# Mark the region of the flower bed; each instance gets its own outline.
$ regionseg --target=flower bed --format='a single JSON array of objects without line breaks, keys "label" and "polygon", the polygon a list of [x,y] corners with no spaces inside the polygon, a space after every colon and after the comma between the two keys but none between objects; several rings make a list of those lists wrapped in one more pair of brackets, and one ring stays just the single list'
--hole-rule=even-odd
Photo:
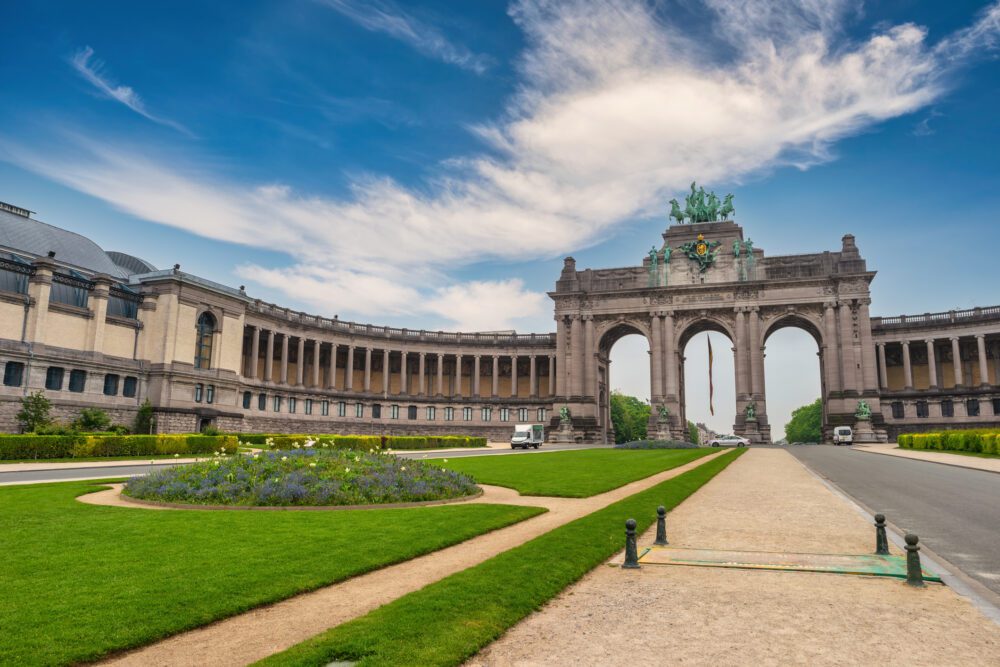
[{"label": "flower bed", "polygon": [[174,503],[244,506],[317,506],[362,505],[443,500],[467,497],[479,492],[472,477],[419,462],[400,459],[391,455],[345,450],[307,448],[288,451],[232,456],[221,455],[210,461],[155,471],[127,483],[123,494],[137,499]]},{"label": "flower bed", "polygon": [[908,449],[952,451],[979,453],[995,455],[1000,453],[1000,431],[985,429],[973,429],[971,430],[954,430],[938,432],[899,435],[896,440],[899,447]]}]

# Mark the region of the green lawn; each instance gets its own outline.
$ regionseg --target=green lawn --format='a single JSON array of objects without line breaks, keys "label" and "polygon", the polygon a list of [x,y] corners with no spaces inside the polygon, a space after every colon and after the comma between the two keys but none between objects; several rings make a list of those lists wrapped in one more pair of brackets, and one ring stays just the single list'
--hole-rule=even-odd
[{"label": "green lawn", "polygon": [[0,487],[0,664],[67,664],[94,660],[112,652],[136,646],[396,562],[403,561],[538,514],[538,508],[469,504],[410,509],[360,511],[157,511],[84,505],[73,498],[99,487],[93,481]]},{"label": "green lawn", "polygon": [[623,485],[684,464],[719,450],[702,449],[656,450],[624,450],[594,449],[534,454],[449,458],[445,464],[441,459],[428,461],[450,469],[471,475],[480,483],[514,488],[523,495],[571,497],[588,497],[617,488]]},{"label": "green lawn", "polygon": [[672,509],[747,450],[733,450],[686,473],[556,529],[474,567],[459,572],[259,663],[268,666],[319,666],[335,661],[357,661],[361,666],[438,665],[458,665],[503,634],[507,630],[624,546],[624,521],[635,517],[640,533],[654,521],[657,504]]}]

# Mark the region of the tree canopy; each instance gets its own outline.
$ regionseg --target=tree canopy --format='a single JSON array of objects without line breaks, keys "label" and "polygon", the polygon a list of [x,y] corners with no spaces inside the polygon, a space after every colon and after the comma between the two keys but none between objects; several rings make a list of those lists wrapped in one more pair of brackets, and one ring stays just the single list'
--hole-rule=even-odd
[{"label": "tree canopy", "polygon": [[689,420],[687,421],[688,437],[688,441],[694,444],[700,444],[699,439],[699,432],[698,428],[696,424]]},{"label": "tree canopy", "polygon": [[796,442],[821,442],[822,436],[822,406],[821,399],[817,398],[814,402],[796,409],[792,413],[791,418],[785,428],[786,439],[789,443]]},{"label": "tree canopy", "polygon": [[612,421],[616,443],[623,443],[646,439],[648,423],[651,412],[651,406],[647,402],[635,397],[625,395],[617,391],[612,391],[610,405]]}]

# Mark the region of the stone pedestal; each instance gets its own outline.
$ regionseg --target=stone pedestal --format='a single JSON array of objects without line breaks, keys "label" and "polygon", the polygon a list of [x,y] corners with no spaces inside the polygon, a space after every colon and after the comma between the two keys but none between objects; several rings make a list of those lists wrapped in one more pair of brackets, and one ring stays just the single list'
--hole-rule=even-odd
[{"label": "stone pedestal", "polygon": [[654,434],[654,439],[658,441],[668,441],[672,439],[671,437],[670,424],[668,420],[657,420],[655,433]]},{"label": "stone pedestal", "polygon": [[870,419],[857,419],[853,428],[853,441],[857,443],[874,443],[880,441],[878,436],[872,427]]},{"label": "stone pedestal", "polygon": [[551,436],[551,442],[556,443],[575,443],[575,438],[571,420],[560,420],[558,428]]},{"label": "stone pedestal", "polygon": [[745,421],[743,428],[742,436],[748,439],[751,443],[758,444],[765,443],[766,439],[760,429],[760,425],[756,419],[749,419]]}]

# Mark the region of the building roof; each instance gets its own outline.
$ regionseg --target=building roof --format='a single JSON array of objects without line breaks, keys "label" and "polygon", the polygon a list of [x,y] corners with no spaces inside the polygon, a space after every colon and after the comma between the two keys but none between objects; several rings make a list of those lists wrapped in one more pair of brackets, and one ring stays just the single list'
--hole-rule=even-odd
[{"label": "building roof", "polygon": [[127,277],[129,272],[119,266],[93,241],[83,236],[16,213],[0,209],[0,247],[38,257],[44,257],[51,251],[55,251],[55,261],[94,273],[102,273],[121,278]]}]

